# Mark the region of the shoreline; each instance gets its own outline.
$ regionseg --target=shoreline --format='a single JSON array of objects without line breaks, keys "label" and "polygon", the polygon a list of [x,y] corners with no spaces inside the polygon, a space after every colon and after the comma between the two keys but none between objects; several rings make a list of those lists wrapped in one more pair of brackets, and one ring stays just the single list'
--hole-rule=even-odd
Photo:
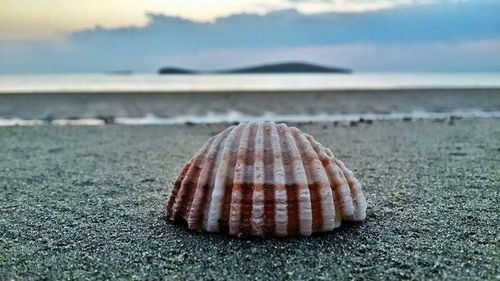
[{"label": "shoreline", "polygon": [[383,114],[365,113],[367,114],[340,114],[334,115],[330,114],[312,115],[283,115],[267,114],[260,116],[256,116],[246,115],[239,112],[231,112],[219,114],[213,114],[201,116],[188,115],[169,118],[161,118],[151,114],[147,114],[143,117],[116,117],[58,119],[52,120],[28,119],[12,118],[0,119],[0,127],[13,126],[43,126],[47,125],[62,126],[92,126],[115,125],[183,125],[206,124],[227,124],[245,122],[291,122],[300,124],[309,123],[343,123],[351,126],[355,126],[359,123],[371,123],[377,121],[402,121],[425,120],[447,120],[464,119],[491,118],[500,119],[500,111],[493,111],[461,110],[463,111],[443,112],[426,112],[422,111],[406,113],[398,112]]},{"label": "shoreline", "polygon": [[482,87],[471,86],[455,87],[444,86],[442,87],[437,86],[429,87],[376,87],[375,86],[363,88],[338,88],[334,89],[330,88],[320,89],[297,88],[291,89],[231,89],[209,90],[185,89],[187,90],[152,90],[148,89],[138,90],[101,89],[97,90],[92,89],[86,90],[45,90],[35,91],[31,90],[21,91],[0,91],[0,96],[4,95],[8,96],[13,95],[40,95],[63,94],[75,94],[79,95],[84,94],[94,95],[109,94],[121,94],[125,95],[142,94],[154,95],[185,94],[260,94],[279,94],[302,93],[312,94],[317,93],[352,93],[369,92],[373,93],[382,92],[402,92],[406,93],[417,92],[432,92],[481,91],[500,91],[500,86]]},{"label": "shoreline", "polygon": [[203,92],[150,92],[104,93],[100,92],[88,93],[39,93],[17,94],[0,94],[0,119],[9,119],[16,118],[28,120],[85,119],[141,118],[151,115],[161,118],[174,118],[180,116],[205,116],[237,112],[242,115],[254,116],[277,115],[305,115],[309,116],[320,115],[379,114],[425,112],[433,112],[438,113],[460,111],[476,111],[493,112],[500,111],[500,88],[493,89],[453,89],[405,90],[359,90],[309,91]]}]

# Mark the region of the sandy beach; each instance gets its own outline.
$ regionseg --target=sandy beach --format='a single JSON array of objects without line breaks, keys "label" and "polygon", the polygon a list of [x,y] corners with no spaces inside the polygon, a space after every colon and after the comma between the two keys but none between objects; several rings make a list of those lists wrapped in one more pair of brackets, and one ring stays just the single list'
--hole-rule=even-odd
[{"label": "sandy beach", "polygon": [[[498,235],[499,199],[500,119],[468,119],[362,122],[354,126],[330,123],[296,124],[299,128],[313,135],[328,147],[354,171],[364,186],[369,203],[367,220],[363,223],[345,224],[335,232],[306,238],[268,239],[238,239],[215,234],[198,234],[166,222],[162,217],[162,208],[177,170],[208,137],[222,129],[227,125],[128,126],[116,125],[92,127],[68,126],[2,127],[0,133],[0,279],[81,279],[85,278],[146,280],[163,279],[173,280],[226,279],[252,280],[273,278],[310,280],[329,279],[474,279],[491,280],[499,277],[500,252]],[[498,96],[493,96],[492,107],[498,107]]]}]

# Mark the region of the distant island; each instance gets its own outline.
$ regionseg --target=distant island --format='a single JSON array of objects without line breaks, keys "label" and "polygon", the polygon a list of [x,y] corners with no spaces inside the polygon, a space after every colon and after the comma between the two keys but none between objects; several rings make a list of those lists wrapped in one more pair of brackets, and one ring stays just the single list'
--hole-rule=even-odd
[{"label": "distant island", "polygon": [[199,71],[181,68],[175,67],[163,67],[165,68],[161,68],[158,72],[160,74],[201,74],[201,72]]},{"label": "distant island", "polygon": [[309,63],[294,62],[267,64],[249,67],[223,70],[205,71],[196,70],[174,67],[166,67],[162,68],[157,72],[160,74],[267,74],[290,73],[340,73],[345,74],[353,72],[349,69],[323,66]]}]

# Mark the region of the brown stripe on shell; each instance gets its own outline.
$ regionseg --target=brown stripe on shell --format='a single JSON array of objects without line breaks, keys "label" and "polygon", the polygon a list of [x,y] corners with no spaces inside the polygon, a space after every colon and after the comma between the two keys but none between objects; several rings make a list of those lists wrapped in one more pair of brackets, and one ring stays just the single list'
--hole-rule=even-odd
[{"label": "brown stripe on shell", "polygon": [[213,142],[216,138],[210,138],[202,147],[191,161],[190,160],[191,164],[187,170],[185,175],[182,180],[173,204],[170,219],[186,219],[190,208],[193,196],[194,196],[196,183],[198,179],[201,168],[202,163],[206,156],[206,153]]},{"label": "brown stripe on shell", "polygon": [[203,220],[202,224],[205,231],[209,231],[208,225],[209,213],[212,198],[212,194],[215,186],[214,186],[218,170],[218,167],[220,167],[221,162],[223,159],[223,150],[225,142],[229,135],[234,130],[236,126],[231,126],[230,128],[223,137],[216,151],[216,155],[214,163],[210,173],[210,178],[208,188],[203,199],[202,204]]},{"label": "brown stripe on shell", "polygon": [[242,186],[241,212],[240,223],[240,227],[237,236],[241,236],[248,235],[252,233],[252,213],[253,191],[253,183],[244,183]]},{"label": "brown stripe on shell", "polygon": [[287,227],[287,231],[286,235],[294,236],[300,234],[300,219],[299,208],[300,210],[298,195],[299,191],[299,187],[296,183],[294,178],[295,174],[294,168],[295,168],[294,164],[295,162],[294,157],[297,157],[293,153],[292,149],[292,145],[290,143],[290,139],[287,134],[289,132],[287,126],[283,124],[278,124],[278,132],[280,139],[280,143],[283,144],[282,149],[282,157],[284,165],[285,174],[285,186],[287,197],[287,212],[288,216]]},{"label": "brown stripe on shell", "polygon": [[200,165],[203,160],[204,156],[203,154],[199,154],[194,160],[192,164],[188,170],[184,179],[181,184],[181,186],[178,197],[180,200],[176,203],[178,207],[176,213],[175,217],[176,219],[180,218],[187,219],[191,205],[193,199],[198,178],[202,168]]},{"label": "brown stripe on shell", "polygon": [[293,173],[293,182],[297,187],[297,199],[299,208],[299,234],[307,236],[312,233],[312,217],[311,200],[309,188],[303,159],[302,158],[299,149],[291,132],[291,128],[286,127],[285,131],[285,135],[287,140],[292,157]]},{"label": "brown stripe on shell", "polygon": [[342,171],[344,176],[347,181],[349,186],[353,204],[354,206],[354,211],[352,216],[346,216],[346,220],[356,221],[360,221],[366,219],[366,212],[365,214],[366,206],[366,200],[362,191],[361,185],[357,179],[354,176],[353,172],[348,169],[342,161],[335,159],[335,162]]},{"label": "brown stripe on shell", "polygon": [[[237,160],[237,157],[231,157],[229,162],[227,171],[225,184],[226,186],[223,199],[222,205],[220,206],[221,210],[221,214],[219,222],[220,231],[224,233],[229,233],[229,223],[231,207],[231,201],[234,184],[235,168]],[[235,155],[239,148],[241,140],[241,135],[243,131],[249,125],[241,123],[237,128],[237,138],[231,146],[230,151],[231,156]]]},{"label": "brown stripe on shell", "polygon": [[323,227],[323,220],[322,216],[320,192],[319,190],[320,188],[317,182],[312,182],[308,185],[309,189],[311,198],[312,220],[312,232],[321,232]]},{"label": "brown stripe on shell", "polygon": [[252,204],[253,200],[254,176],[255,152],[255,144],[258,126],[258,124],[253,124],[249,124],[250,129],[248,142],[247,153],[245,161],[245,173],[244,182],[242,188],[242,194],[240,206],[240,213],[241,211],[240,221],[239,225],[238,236],[245,235],[251,233],[252,229]]},{"label": "brown stripe on shell", "polygon": [[264,194],[265,169],[264,162],[264,132],[263,123],[259,123],[257,126],[257,129],[255,137],[255,145],[253,171],[254,171],[253,178],[253,185],[251,217],[251,230],[253,235],[259,236],[263,236],[264,232],[264,205],[265,201]]},{"label": "brown stripe on shell", "polygon": [[264,192],[264,219],[263,234],[272,236],[276,235],[275,216],[275,208],[276,204],[275,195],[275,189],[277,189],[276,183],[274,181],[274,158],[272,146],[271,134],[272,128],[272,124],[264,124],[264,184],[263,188]]},{"label": "brown stripe on shell", "polygon": [[325,148],[310,136],[306,136],[309,140],[318,154],[325,169],[333,193],[333,197],[335,204],[336,213],[335,228],[340,225],[342,218],[351,217],[354,213],[354,206],[352,201],[350,187],[342,171],[335,162],[336,160],[330,150]]},{"label": "brown stripe on shell", "polygon": [[216,136],[209,149],[206,155],[205,160],[196,185],[196,189],[193,198],[188,218],[188,228],[196,230],[202,230],[202,224],[204,220],[204,207],[208,191],[213,187],[211,180],[215,164],[217,157],[220,144],[234,127],[230,127],[225,130]]},{"label": "brown stripe on shell", "polygon": [[[313,148],[317,154],[319,159],[321,162],[326,175],[328,180],[328,184],[330,188],[330,193],[333,201],[334,209],[334,216],[332,229],[339,226],[341,222],[342,216],[342,207],[338,200],[338,197],[335,186],[336,184],[333,179],[331,173],[332,169],[333,169],[331,161],[331,156],[326,153],[326,149],[320,144],[311,136],[306,134],[306,137],[310,142]],[[328,228],[330,226],[325,225],[325,228]]]},{"label": "brown stripe on shell", "polygon": [[174,219],[186,218],[186,214],[188,211],[191,204],[190,198],[194,195],[196,183],[200,169],[195,160],[195,162],[191,165],[186,174],[186,175],[181,183],[181,187],[180,187],[178,196],[173,208],[175,209]]},{"label": "brown stripe on shell", "polygon": [[323,222],[319,191],[319,186],[314,180],[312,175],[318,167],[314,167],[314,157],[309,150],[308,141],[298,129],[294,127],[291,127],[290,130],[297,146],[298,152],[300,153],[302,162],[306,176],[306,178],[310,194],[310,198],[312,214],[312,232],[319,232],[322,230]]},{"label": "brown stripe on shell", "polygon": [[[269,184],[270,188],[274,187],[274,200],[275,204],[274,207],[275,216],[274,214],[275,229],[274,231],[277,236],[286,236],[288,233],[288,222],[289,220],[287,198],[287,190],[285,186],[286,182],[286,176],[285,167],[282,152],[284,151],[281,147],[281,140],[276,126],[273,122],[271,125],[271,145],[273,160],[273,175],[272,180]],[[272,199],[268,200],[272,202]],[[273,234],[273,231],[269,232]]]},{"label": "brown stripe on shell", "polygon": [[182,182],[188,170],[191,165],[193,160],[190,160],[189,162],[184,165],[174,183],[170,193],[169,198],[166,205],[165,204],[165,209],[166,213],[165,214],[167,218],[171,219],[173,218],[173,214],[172,209],[173,206]]},{"label": "brown stripe on shell", "polygon": [[218,232],[221,217],[222,203],[224,200],[226,184],[229,178],[228,175],[234,173],[234,166],[232,154],[234,146],[238,145],[237,139],[238,141],[239,132],[244,128],[244,124],[240,124],[232,130],[222,144],[218,158],[219,159],[216,170],[213,189],[207,207],[208,211],[207,216],[206,230],[212,232]]},{"label": "brown stripe on shell", "polygon": [[240,225],[243,194],[244,185],[247,179],[247,165],[252,154],[250,151],[249,143],[251,142],[251,130],[254,124],[250,123],[243,130],[237,152],[236,153],[236,162],[234,172],[233,190],[231,195],[229,219],[229,233],[233,235],[238,235],[240,231]]},{"label": "brown stripe on shell", "polygon": [[331,180],[331,183],[336,193],[337,204],[340,206],[342,219],[346,217],[352,216],[354,212],[354,207],[349,186],[343,172],[341,170],[337,165],[334,160],[331,161],[331,165],[327,166]]},{"label": "brown stripe on shell", "polygon": [[329,231],[335,227],[336,216],[335,211],[335,206],[333,198],[333,192],[331,189],[329,180],[322,161],[321,161],[320,156],[314,148],[314,139],[295,128],[292,128],[294,135],[302,145],[300,149],[305,164],[309,165],[306,169],[308,177],[308,180],[311,191],[311,196],[315,195],[316,199],[310,201],[316,205],[312,206],[313,212],[313,226],[316,221],[316,228],[313,229],[314,232]]}]

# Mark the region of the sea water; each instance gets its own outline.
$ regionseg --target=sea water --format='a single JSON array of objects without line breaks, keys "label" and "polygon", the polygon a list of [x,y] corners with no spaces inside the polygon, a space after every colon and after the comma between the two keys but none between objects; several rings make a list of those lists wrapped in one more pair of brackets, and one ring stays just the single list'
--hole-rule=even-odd
[{"label": "sea water", "polygon": [[[402,89],[431,89],[454,88],[458,89],[491,88],[500,88],[500,73],[357,73],[353,74],[263,74],[215,75],[170,75],[144,74],[122,75],[94,74],[13,75],[0,75],[0,94],[11,93],[64,92],[96,92],[105,94],[107,92],[139,92],[160,91],[164,92],[219,91],[300,91],[315,90]],[[150,113],[138,118],[116,117],[114,123],[131,125],[156,124],[211,123],[273,120],[289,122],[316,122],[368,120],[418,119],[459,117],[464,118],[500,118],[500,111],[486,112],[474,108],[447,112],[392,112],[385,114],[364,113],[356,114],[295,114],[281,115],[271,112],[261,116],[247,115],[241,112],[234,111],[222,113],[212,113],[205,115],[183,115],[166,118],[157,117]],[[0,117],[0,126],[37,125],[45,125],[49,123],[55,125],[105,125],[104,120],[92,118],[88,119],[36,120],[19,119],[14,117],[4,118]]]},{"label": "sea water", "polygon": [[367,89],[419,89],[450,88],[500,88],[500,73],[355,73],[353,74],[249,74],[227,75],[168,75],[146,74],[119,75],[103,74],[62,74],[40,75],[0,75],[0,93],[45,92],[69,92],[76,91],[80,92],[163,91],[253,91],[276,90],[292,90],[296,91],[307,90],[344,90]]}]

